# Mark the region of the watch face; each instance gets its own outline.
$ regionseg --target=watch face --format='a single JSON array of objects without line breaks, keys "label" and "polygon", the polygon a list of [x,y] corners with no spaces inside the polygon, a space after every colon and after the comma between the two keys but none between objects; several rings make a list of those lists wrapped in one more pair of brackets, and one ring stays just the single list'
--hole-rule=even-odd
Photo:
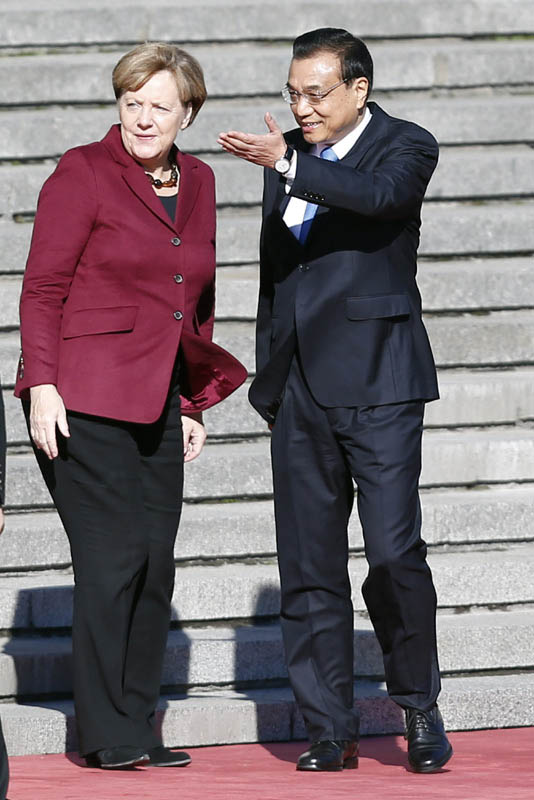
[{"label": "watch face", "polygon": [[290,167],[290,162],[287,158],[283,157],[275,161],[274,167],[277,172],[284,174],[289,171]]}]

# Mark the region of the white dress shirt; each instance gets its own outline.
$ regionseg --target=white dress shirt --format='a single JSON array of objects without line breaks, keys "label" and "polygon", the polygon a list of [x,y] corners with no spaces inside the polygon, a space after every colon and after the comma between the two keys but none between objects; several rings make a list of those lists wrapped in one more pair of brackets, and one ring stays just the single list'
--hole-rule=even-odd
[{"label": "white dress shirt", "polygon": [[[338,159],[343,158],[352,148],[371,120],[372,114],[367,106],[363,118],[357,126],[344,137],[331,146]],[[283,216],[283,220],[289,228],[302,225],[306,208],[308,201],[302,199],[297,197],[291,197],[289,201]],[[296,175],[298,153],[295,151],[292,157],[290,169],[285,176],[286,184],[285,189],[286,193],[289,193]],[[319,143],[312,146],[308,154],[319,157],[326,143]]]}]

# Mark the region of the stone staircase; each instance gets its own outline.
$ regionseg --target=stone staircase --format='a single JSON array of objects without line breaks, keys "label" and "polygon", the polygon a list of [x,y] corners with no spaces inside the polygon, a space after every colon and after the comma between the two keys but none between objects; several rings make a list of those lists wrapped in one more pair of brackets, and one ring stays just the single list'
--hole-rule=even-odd
[{"label": "stone staircase", "polygon": [[[210,100],[180,145],[211,163],[217,175],[219,205],[217,338],[252,369],[261,171],[218,152],[216,133],[232,127],[262,131],[264,110],[270,109],[285,127],[292,121],[277,92],[285,80],[293,36],[325,24],[346,27],[368,40],[377,66],[374,99],[388,111],[426,125],[442,143],[441,160],[425,202],[419,273],[427,324],[439,368],[442,400],[427,407],[422,484],[424,527],[440,603],[438,626],[444,688],[441,704],[449,729],[534,725],[534,269],[534,89],[534,17],[530,0],[352,0],[325,2],[264,3],[257,0],[154,0],[153,4],[126,0],[27,0],[23,6],[0,0],[0,174],[3,190],[0,194],[0,361],[8,423],[8,517],[0,548],[0,699],[0,712],[11,754],[58,752],[76,747],[71,695],[70,646],[72,579],[67,542],[31,455],[22,415],[11,393],[19,347],[17,304],[38,190],[64,149],[102,137],[115,118],[109,72],[121,53],[140,40],[172,37],[198,56],[205,69]],[[188,745],[297,738],[305,735],[287,683],[277,616],[278,598],[267,435],[263,423],[247,404],[245,387],[205,416],[211,439],[202,458],[187,466],[186,504],[176,550],[177,579],[160,707],[166,743]],[[352,519],[351,533],[357,695],[365,734],[401,731],[403,718],[384,692],[382,660],[359,591],[366,571],[358,520]]]}]

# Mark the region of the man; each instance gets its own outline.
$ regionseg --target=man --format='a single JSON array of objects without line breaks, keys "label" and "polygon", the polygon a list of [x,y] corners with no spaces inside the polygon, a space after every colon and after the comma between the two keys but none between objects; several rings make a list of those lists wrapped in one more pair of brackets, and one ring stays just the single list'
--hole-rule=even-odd
[{"label": "man", "polygon": [[249,392],[250,401],[271,426],[276,527],[282,597],[281,620],[290,680],[313,744],[299,759],[297,769],[324,771],[357,766],[359,724],[353,705],[353,612],[348,571],[347,525],[352,506],[354,478],[369,570],[362,592],[382,650],[389,694],[405,711],[409,761],[417,772],[432,772],[443,766],[453,755],[436,702],[440,687],[435,628],[436,597],[422,539],[418,492],[424,402],[438,397],[435,367],[421,316],[421,302],[415,279],[422,199],[438,158],[437,144],[428,132],[411,123],[390,117],[376,104],[367,102],[372,83],[373,63],[365,44],[342,29],[322,28],[297,37],[284,94],[299,127],[284,137],[273,118],[266,113],[267,135],[253,135],[234,131],[219,135],[219,143],[230,153],[265,167],[257,343],[257,374]]},{"label": "man", "polygon": [[[4,514],[3,509],[4,501],[5,479],[6,455],[6,433],[4,408],[1,384],[0,382],[0,535],[4,529]],[[0,723],[0,800],[5,800],[9,779],[9,770],[7,753],[2,730],[1,721]]]}]

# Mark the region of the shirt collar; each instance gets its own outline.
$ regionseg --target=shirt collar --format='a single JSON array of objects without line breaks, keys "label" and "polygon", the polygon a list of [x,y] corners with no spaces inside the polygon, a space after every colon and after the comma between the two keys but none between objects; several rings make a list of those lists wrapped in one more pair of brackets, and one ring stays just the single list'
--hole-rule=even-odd
[{"label": "shirt collar", "polygon": [[[332,148],[338,159],[342,159],[353,147],[371,120],[372,116],[370,109],[367,105],[366,107],[362,121],[351,131],[344,137],[333,145]],[[319,156],[324,147],[324,143],[319,143],[314,145],[310,152],[312,155]]]}]

